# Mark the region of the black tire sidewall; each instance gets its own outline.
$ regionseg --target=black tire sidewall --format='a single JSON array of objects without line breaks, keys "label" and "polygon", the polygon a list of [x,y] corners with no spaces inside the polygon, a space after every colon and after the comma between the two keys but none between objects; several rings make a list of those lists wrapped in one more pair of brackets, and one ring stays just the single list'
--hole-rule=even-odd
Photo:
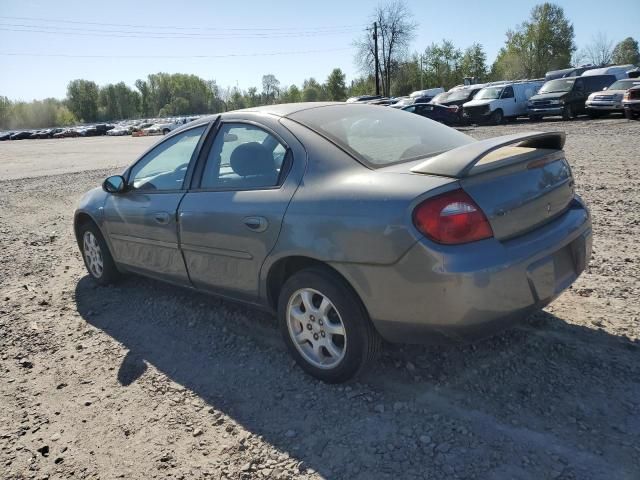
[{"label": "black tire sidewall", "polygon": [[[80,250],[87,271],[93,280],[102,285],[108,285],[118,280],[119,274],[109,250],[108,246],[98,227],[94,223],[90,222],[82,225],[79,230]],[[84,253],[84,234],[89,230],[95,237],[100,247],[103,261],[103,272],[102,276],[98,278],[91,272]]]},{"label": "black tire sidewall", "polygon": [[[368,338],[369,319],[364,311],[359,299],[350,287],[337,275],[328,270],[317,268],[303,270],[295,274],[286,281],[281,290],[278,303],[278,319],[281,333],[289,351],[299,365],[304,371],[317,378],[328,383],[338,383],[346,381],[356,375],[366,363],[366,349]],[[333,304],[340,315],[346,332],[347,342],[347,349],[344,357],[338,365],[331,369],[321,369],[307,362],[298,350],[290,336],[287,321],[287,308],[290,297],[298,290],[304,288],[311,288],[325,295]]]},{"label": "black tire sidewall", "polygon": [[494,125],[498,125],[502,124],[504,120],[504,116],[502,110],[498,109],[493,112],[492,117],[492,122]]}]

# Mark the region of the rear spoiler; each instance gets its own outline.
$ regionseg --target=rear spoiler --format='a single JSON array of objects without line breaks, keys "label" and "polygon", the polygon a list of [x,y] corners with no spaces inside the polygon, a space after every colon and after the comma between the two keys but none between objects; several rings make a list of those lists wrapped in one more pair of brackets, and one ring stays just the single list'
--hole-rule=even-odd
[{"label": "rear spoiler", "polygon": [[545,149],[562,150],[565,142],[565,134],[561,132],[527,132],[502,136],[474,142],[448,151],[428,159],[411,169],[413,173],[429,174],[457,178],[467,177],[480,172],[504,166],[508,159],[498,162],[492,162],[491,166],[487,165],[482,168],[473,169],[479,161],[490,153],[506,146],[514,146],[539,149]]}]

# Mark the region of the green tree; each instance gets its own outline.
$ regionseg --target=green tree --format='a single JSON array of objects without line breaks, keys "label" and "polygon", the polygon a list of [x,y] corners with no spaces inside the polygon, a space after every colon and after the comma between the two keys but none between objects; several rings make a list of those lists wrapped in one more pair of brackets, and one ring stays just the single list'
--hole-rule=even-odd
[{"label": "green tree", "polygon": [[150,96],[149,87],[146,81],[139,79],[135,81],[135,86],[139,92],[140,98],[140,112],[143,116],[147,116],[153,114],[151,113]]},{"label": "green tree", "polygon": [[421,75],[420,64],[421,66],[420,58],[415,53],[411,60],[405,62],[401,62],[397,67],[392,86],[393,91],[396,96],[402,96],[407,95],[414,91],[421,89],[421,85],[424,85],[424,74]]},{"label": "green tree", "polygon": [[461,73],[463,77],[473,77],[481,81],[487,76],[486,54],[482,45],[478,43],[474,43],[464,51],[460,64]]},{"label": "green tree", "polygon": [[355,96],[366,95],[370,94],[375,91],[375,83],[373,75],[367,75],[362,77],[357,78],[351,81],[348,92],[348,96]]},{"label": "green tree", "polygon": [[0,129],[8,129],[12,111],[12,102],[5,96],[0,96]]},{"label": "green tree", "polygon": [[260,96],[258,95],[257,88],[255,87],[250,87],[247,91],[245,97],[245,102],[247,106],[248,107],[252,107],[259,106],[261,102]]},{"label": "green tree", "polygon": [[287,101],[291,103],[301,102],[302,98],[302,97],[300,89],[295,85],[291,85],[288,90],[287,95]]},{"label": "green tree", "polygon": [[334,68],[328,77],[326,83],[326,89],[328,96],[329,100],[338,101],[342,101],[346,99],[346,86],[345,82],[346,76],[340,68]]},{"label": "green tree", "polygon": [[460,68],[461,62],[463,56],[461,51],[449,40],[443,40],[441,44],[434,43],[425,49],[423,56],[423,67],[425,71],[427,79],[426,85],[430,87],[440,87],[449,88],[462,82],[462,76]]},{"label": "green tree", "polygon": [[314,78],[310,78],[305,80],[304,79],[302,93],[302,101],[306,102],[323,101],[327,99],[326,91],[324,90],[323,86],[318,83]]},{"label": "green tree", "polygon": [[613,51],[612,60],[614,64],[640,64],[640,55],[638,41],[631,37],[627,37],[616,45]]},{"label": "green tree", "polygon": [[81,79],[70,81],[67,88],[67,104],[70,111],[79,119],[85,122],[95,121],[98,116],[98,108],[99,90],[98,86],[95,82]]},{"label": "green tree", "polygon": [[543,77],[546,71],[565,68],[570,65],[572,54],[576,49],[574,42],[574,32],[573,25],[566,19],[563,8],[551,3],[544,3],[536,6],[532,9],[529,20],[524,22],[514,30],[508,30],[505,45],[500,51],[492,68],[492,75],[501,79],[532,78]]},{"label": "green tree", "polygon": [[106,120],[112,120],[134,118],[140,116],[140,94],[131,89],[122,81],[117,84],[109,84],[100,88],[99,95],[99,104],[101,108],[101,117]]},{"label": "green tree", "polygon": [[262,82],[263,92],[262,90],[263,102],[266,104],[274,103],[275,99],[279,93],[280,82],[277,79],[273,74],[267,74],[262,77]]}]

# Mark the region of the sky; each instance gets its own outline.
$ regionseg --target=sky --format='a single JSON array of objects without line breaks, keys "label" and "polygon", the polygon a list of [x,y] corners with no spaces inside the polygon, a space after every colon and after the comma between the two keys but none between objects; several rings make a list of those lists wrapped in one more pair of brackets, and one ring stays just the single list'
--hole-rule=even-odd
[{"label": "sky", "polygon": [[[123,81],[132,87],[136,79],[158,72],[194,74],[208,80],[215,79],[220,87],[261,88],[262,75],[273,73],[283,86],[302,83],[305,78],[313,77],[322,82],[333,68],[341,67],[349,82],[358,75],[352,42],[370,26],[372,13],[378,2],[355,0],[305,2],[285,0],[208,1],[204,0],[116,0],[104,1],[0,0],[0,94],[16,100],[29,100],[50,97],[64,98],[68,81],[78,78],[93,80],[101,85]],[[484,46],[490,64],[505,41],[505,32],[527,19],[531,8],[542,0],[488,0],[476,1],[406,0],[418,28],[410,51],[422,51],[431,43],[449,39],[461,50],[477,41]],[[640,40],[640,0],[556,0],[574,26],[577,46],[584,47],[600,31],[616,43],[629,35]]]}]

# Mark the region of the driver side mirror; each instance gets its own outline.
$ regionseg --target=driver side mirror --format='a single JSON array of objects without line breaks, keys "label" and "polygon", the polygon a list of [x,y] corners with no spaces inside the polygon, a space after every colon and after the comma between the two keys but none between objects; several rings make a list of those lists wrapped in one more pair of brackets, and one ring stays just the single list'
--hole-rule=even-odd
[{"label": "driver side mirror", "polygon": [[123,193],[126,189],[126,183],[124,177],[120,175],[114,175],[105,179],[102,185],[103,190],[109,193]]}]

